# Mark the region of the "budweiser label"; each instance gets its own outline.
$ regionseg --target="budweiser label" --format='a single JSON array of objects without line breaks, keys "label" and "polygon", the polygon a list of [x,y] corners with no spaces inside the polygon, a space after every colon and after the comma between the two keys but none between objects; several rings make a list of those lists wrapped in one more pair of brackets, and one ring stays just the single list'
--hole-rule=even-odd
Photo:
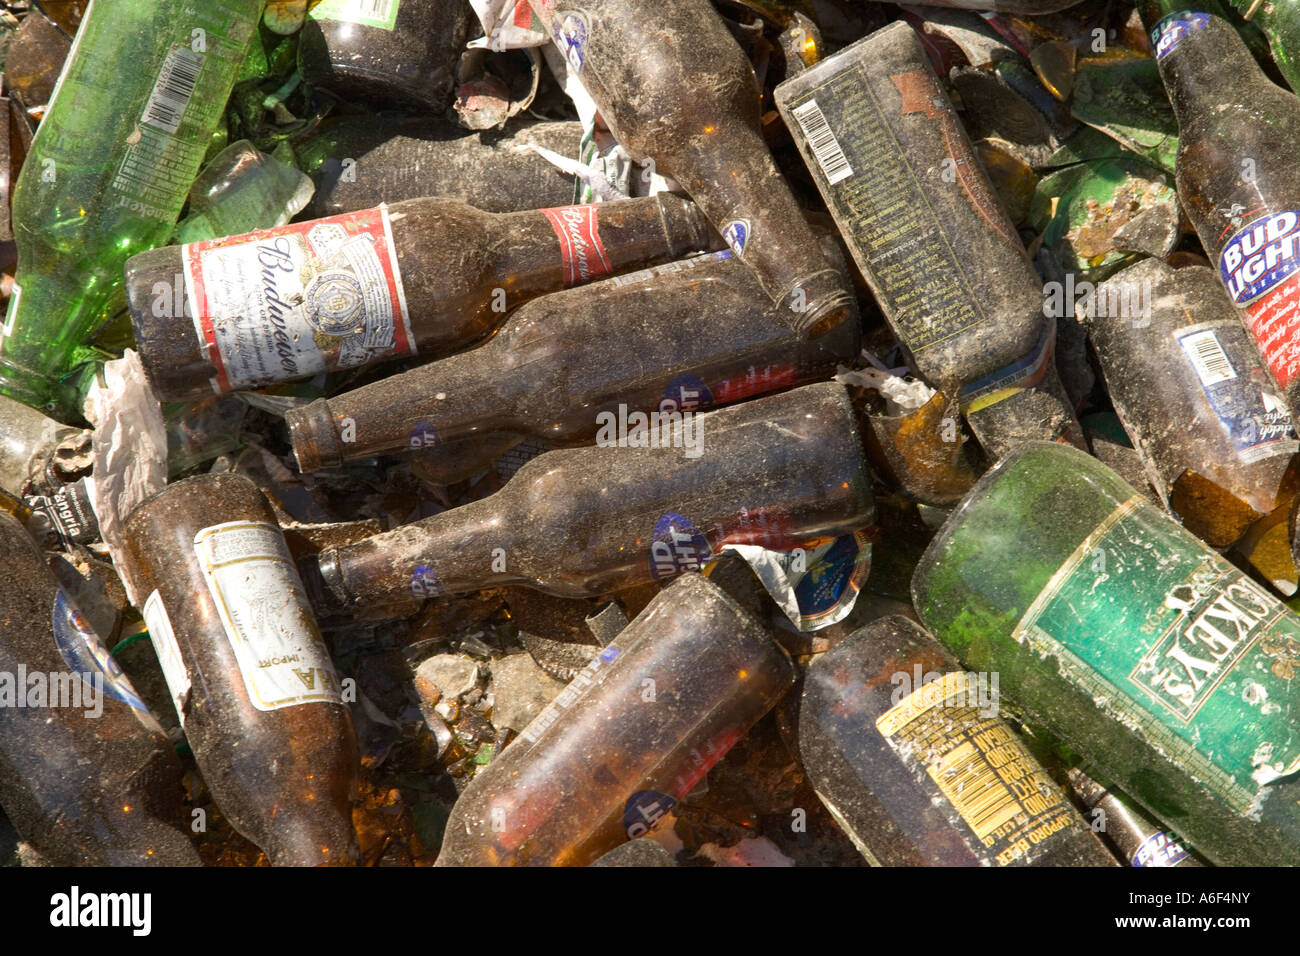
[{"label": "budweiser label", "polygon": [[611,273],[612,267],[600,238],[596,205],[573,205],[542,210],[550,221],[559,240],[566,287],[582,284]]}]

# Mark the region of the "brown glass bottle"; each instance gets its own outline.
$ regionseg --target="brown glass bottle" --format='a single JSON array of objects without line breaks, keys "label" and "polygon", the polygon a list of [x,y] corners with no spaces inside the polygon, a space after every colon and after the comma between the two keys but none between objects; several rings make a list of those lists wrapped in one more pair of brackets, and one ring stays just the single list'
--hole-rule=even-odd
[{"label": "brown glass bottle", "polygon": [[493,339],[479,347],[287,413],[286,418],[300,470],[310,472],[352,460],[499,433],[530,435],[561,446],[590,443],[597,435],[600,414],[697,411],[825,378],[856,357],[861,343],[858,322],[846,322],[818,340],[804,341],[777,319],[750,272],[724,251],[536,299],[517,310]]},{"label": "brown glass bottle", "polygon": [[[1250,506],[1257,514],[1268,514],[1288,501],[1300,487],[1296,464],[1297,440],[1292,418],[1220,282],[1209,268],[1190,266],[1175,270],[1158,260],[1146,259],[1099,285],[1085,320],[1116,412],[1145,462],[1149,480],[1168,504],[1185,472],[1190,470]],[[1224,516],[1181,513],[1187,527],[1222,548],[1240,538],[1244,525],[1216,534]],[[1182,502],[1185,513],[1197,500]]]},{"label": "brown glass bottle", "polygon": [[185,830],[180,763],[163,729],[58,582],[30,537],[9,513],[0,513],[0,652],[0,804],[20,834],[50,864],[69,866],[201,865]]},{"label": "brown glass bottle", "polygon": [[691,203],[670,194],[615,202],[504,214],[489,214],[453,200],[422,199],[205,242],[158,248],[131,258],[125,272],[134,333],[145,369],[160,400],[172,401],[255,387],[421,352],[434,355],[463,347],[495,330],[509,310],[535,296],[636,267],[710,248],[708,224]]},{"label": "brown glass bottle", "polygon": [[283,537],[265,497],[249,479],[236,475],[209,475],[172,484],[137,507],[126,521],[133,578],[148,596],[142,611],[195,759],[221,811],[238,831],[264,850],[272,865],[354,864],[358,849],[351,821],[351,804],[359,771],[358,748],[349,710]]},{"label": "brown glass bottle", "polygon": [[1300,407],[1300,167],[1292,160],[1300,130],[1300,99],[1268,80],[1235,30],[1223,20],[1203,12],[1183,11],[1166,17],[1151,31],[1159,67],[1180,128],[1176,178],[1179,201],[1242,318],[1253,335],[1271,373],[1285,393],[1293,415]]},{"label": "brown glass bottle", "polygon": [[439,119],[382,114],[366,116],[343,116],[326,120],[307,138],[293,146],[300,168],[311,177],[317,191],[299,219],[317,219],[419,197],[436,196],[459,200],[485,212],[504,213],[565,205],[573,200],[574,179],[529,147],[538,146],[564,156],[576,155],[583,134],[581,122],[538,121],[517,117],[506,130],[489,130],[472,133]]},{"label": "brown glass bottle", "polygon": [[1009,388],[1037,384],[1046,373],[1052,336],[1043,314],[1043,289],[1014,227],[975,156],[965,132],[913,29],[897,22],[848,47],[779,85],[775,100],[856,261],[913,368],[929,385],[961,398],[962,407]]},{"label": "brown glass bottle", "polygon": [[[519,584],[564,597],[585,597],[664,579],[701,566],[727,543],[747,543],[788,550],[815,538],[839,536],[871,524],[874,506],[852,405],[844,386],[825,382],[691,417],[668,428],[625,435],[591,447],[550,451],[524,464],[502,490],[485,498],[345,547],[327,549],[304,564],[305,579],[317,602],[349,606]],[[661,447],[639,447],[629,442],[643,440]]]},{"label": "brown glass bottle", "polygon": [[806,677],[798,722],[798,752],[819,796],[869,862],[887,866],[1115,866],[1115,861],[1092,833],[1067,798],[999,714],[996,674],[969,675],[927,631],[903,616],[891,616],[872,622],[812,661]]},{"label": "brown glass bottle", "polygon": [[681,800],[794,682],[794,671],[786,654],[759,622],[719,586],[692,572],[671,583],[533,720],[499,758],[477,775],[452,809],[437,866],[587,865],[625,840],[643,835]]},{"label": "brown glass bottle", "polygon": [[762,136],[760,121],[760,90],[749,62],[722,20],[706,0],[586,0],[570,8],[569,0],[531,0],[533,9],[546,24],[570,69],[576,71],[614,136],[636,160],[653,159],[659,171],[676,179],[697,203],[737,256],[753,269],[763,289],[779,308],[779,317],[797,331],[816,338],[846,319],[851,311],[851,293],[842,278],[822,254],[791,192],[776,168]]},{"label": "brown glass bottle", "polygon": [[330,91],[349,101],[362,100],[387,108],[397,104],[419,107],[439,115],[450,105],[460,57],[476,23],[472,8],[458,0],[323,0],[311,8],[299,34],[298,58],[299,72],[308,83]]},{"label": "brown glass bottle", "polygon": [[77,435],[77,429],[59,424],[38,411],[5,396],[0,396],[0,488],[14,495],[24,495],[32,484],[41,484],[54,459],[56,450],[62,441]]},{"label": "brown glass bottle", "polygon": [[1092,829],[1102,835],[1128,865],[1136,867],[1202,867],[1202,863],[1191,855],[1180,839],[1134,806],[1130,801],[1111,787],[1104,785],[1077,768],[1069,770],[1069,780],[1072,789],[1087,809]]}]

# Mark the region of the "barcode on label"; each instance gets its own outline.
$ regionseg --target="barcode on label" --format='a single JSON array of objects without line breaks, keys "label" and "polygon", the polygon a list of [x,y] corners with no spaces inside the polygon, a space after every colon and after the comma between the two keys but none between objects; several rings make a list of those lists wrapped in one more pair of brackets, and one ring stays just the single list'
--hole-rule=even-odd
[{"label": "barcode on label", "polygon": [[1022,811],[1013,793],[1002,781],[974,744],[967,741],[946,754],[935,764],[928,768],[929,774],[964,820],[968,823],[978,838],[983,840]]},{"label": "barcode on label", "polygon": [[1183,337],[1181,343],[1204,386],[1208,386],[1237,377],[1235,371],[1212,330],[1206,330]]},{"label": "barcode on label", "polygon": [[820,108],[814,99],[793,109],[792,114],[801,127],[818,162],[830,185],[836,184],[854,174],[843,151]]},{"label": "barcode on label", "polygon": [[142,117],[142,123],[151,125],[171,134],[175,134],[186,112],[202,67],[203,55],[176,44],[167,56]]}]

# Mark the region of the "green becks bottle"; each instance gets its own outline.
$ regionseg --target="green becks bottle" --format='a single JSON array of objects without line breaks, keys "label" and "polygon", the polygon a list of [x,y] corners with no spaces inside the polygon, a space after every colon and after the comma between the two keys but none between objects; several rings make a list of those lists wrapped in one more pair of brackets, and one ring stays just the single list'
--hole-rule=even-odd
[{"label": "green becks bottle", "polygon": [[1267,38],[1276,65],[1293,91],[1300,93],[1300,0],[1229,0],[1245,19],[1259,27]]},{"label": "green becks bottle", "polygon": [[57,384],[77,362],[78,349],[97,326],[125,304],[122,292],[124,262],[131,256],[167,241],[226,103],[261,14],[263,0],[92,0],[14,189],[13,216],[19,259],[15,285],[0,340],[0,392],[34,406],[55,405]]},{"label": "green becks bottle", "polygon": [[1300,691],[1294,680],[1300,660],[1300,619],[1229,562],[1188,533],[1100,462],[1064,444],[1031,443],[1012,453],[981,479],[930,544],[912,580],[913,599],[926,626],[972,670],[996,672],[1010,708],[1042,724],[1219,865],[1294,865],[1300,862],[1300,737],[1295,717]]}]

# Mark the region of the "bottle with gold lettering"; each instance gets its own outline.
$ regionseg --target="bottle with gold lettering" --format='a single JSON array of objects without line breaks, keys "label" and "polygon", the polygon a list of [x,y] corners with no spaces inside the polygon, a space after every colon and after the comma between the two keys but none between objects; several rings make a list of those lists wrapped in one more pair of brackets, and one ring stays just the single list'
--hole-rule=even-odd
[{"label": "bottle with gold lettering", "polygon": [[889,616],[860,629],[826,653],[815,657],[808,669],[798,719],[798,744],[801,760],[820,798],[870,863],[887,866],[1114,866],[1114,859],[1092,833],[1061,790],[999,714],[997,674],[968,674],[930,634],[905,617]]}]

